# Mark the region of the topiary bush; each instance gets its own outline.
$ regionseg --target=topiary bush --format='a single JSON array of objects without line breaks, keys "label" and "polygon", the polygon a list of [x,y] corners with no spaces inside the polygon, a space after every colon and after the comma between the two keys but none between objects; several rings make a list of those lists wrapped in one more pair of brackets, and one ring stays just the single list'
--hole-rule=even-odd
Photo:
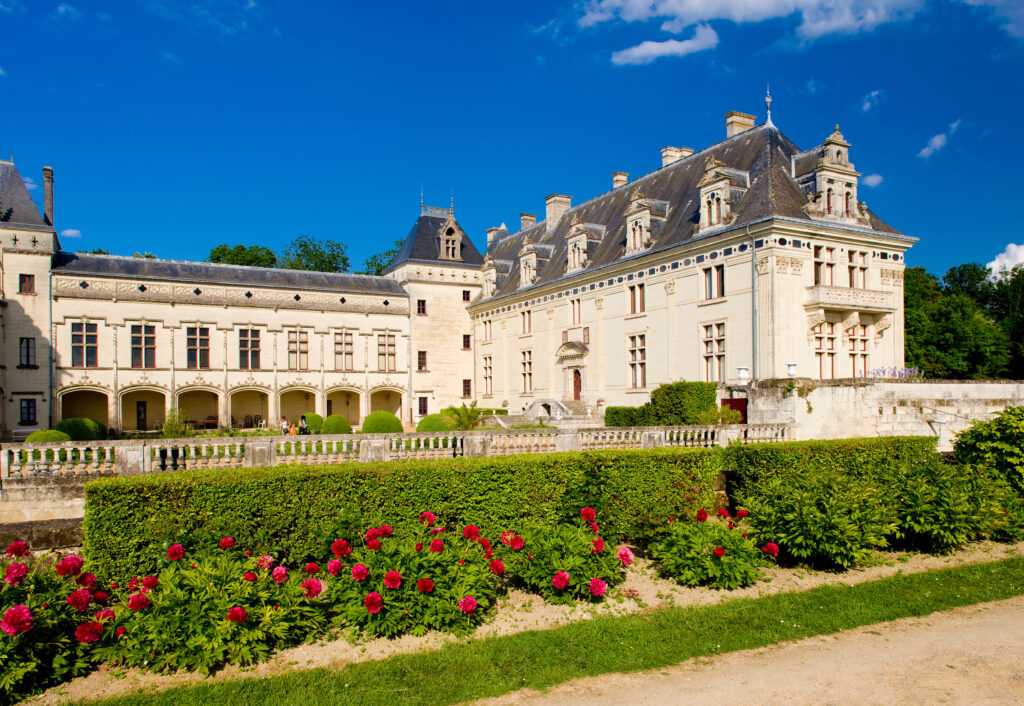
[{"label": "topiary bush", "polygon": [[401,421],[393,414],[384,410],[377,410],[370,413],[363,421],[361,429],[361,433],[400,433],[404,431]]},{"label": "topiary bush", "polygon": [[633,407],[615,406],[606,408],[604,422],[606,427],[621,427],[644,426],[650,425],[649,416],[649,407],[645,405],[640,407]]},{"label": "topiary bush", "polygon": [[66,433],[72,441],[83,441],[102,440],[106,438],[106,428],[94,420],[89,418],[70,418],[63,420],[54,426],[56,430]]},{"label": "topiary bush", "polygon": [[424,416],[418,423],[416,429],[417,432],[442,432],[452,430],[453,426],[447,415],[440,413]]},{"label": "topiary bush", "polygon": [[306,413],[305,416],[307,425],[311,434],[321,434],[324,423],[323,417],[315,413]]},{"label": "topiary bush", "polygon": [[333,414],[327,417],[324,421],[322,429],[322,434],[352,434],[352,428],[347,418],[341,415]]},{"label": "topiary bush", "polygon": [[66,433],[62,431],[51,429],[39,430],[32,433],[26,439],[26,443],[50,443],[71,441],[71,437]]},{"label": "topiary bush", "polygon": [[1000,474],[1020,495],[1024,495],[1024,406],[1009,408],[996,414],[992,419],[974,422],[969,428],[958,434],[954,444],[954,458],[961,463],[992,468]]},{"label": "topiary bush", "polygon": [[702,412],[709,410],[717,410],[717,382],[694,382],[684,381],[661,385],[651,392],[650,402],[652,423],[660,425],[688,425],[698,423]]}]

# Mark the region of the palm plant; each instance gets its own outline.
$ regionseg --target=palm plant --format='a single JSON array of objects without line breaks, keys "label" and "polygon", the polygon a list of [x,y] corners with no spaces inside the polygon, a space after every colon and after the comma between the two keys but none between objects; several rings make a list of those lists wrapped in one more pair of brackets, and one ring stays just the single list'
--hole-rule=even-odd
[{"label": "palm plant", "polygon": [[442,411],[454,429],[459,430],[471,430],[479,428],[482,423],[482,411],[476,408],[476,401],[474,401],[467,407],[466,403],[462,403],[461,407],[450,407]]}]

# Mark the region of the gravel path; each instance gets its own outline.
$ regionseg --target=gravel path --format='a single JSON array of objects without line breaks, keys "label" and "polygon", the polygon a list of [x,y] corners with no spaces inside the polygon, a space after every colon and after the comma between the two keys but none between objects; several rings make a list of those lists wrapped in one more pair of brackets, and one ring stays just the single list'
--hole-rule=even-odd
[{"label": "gravel path", "polygon": [[528,690],[476,703],[491,706],[507,706],[513,704],[616,705],[702,703],[735,704],[1024,704],[1024,596],[1009,600],[956,609],[920,618],[904,619],[782,645],[688,661],[677,666],[632,674],[615,674],[569,682],[542,693]]}]

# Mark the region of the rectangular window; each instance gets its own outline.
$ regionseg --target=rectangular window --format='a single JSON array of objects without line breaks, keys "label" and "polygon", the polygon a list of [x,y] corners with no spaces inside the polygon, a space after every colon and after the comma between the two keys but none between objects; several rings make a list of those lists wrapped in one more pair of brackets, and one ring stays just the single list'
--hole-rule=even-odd
[{"label": "rectangular window", "polygon": [[590,343],[589,331],[589,327],[584,327],[582,332],[583,342],[585,345]]},{"label": "rectangular window", "polygon": [[469,290],[462,290],[462,300],[465,302],[469,302],[471,299],[471,291]]},{"label": "rectangular window", "polygon": [[525,310],[520,312],[521,314],[521,334],[528,334],[532,332],[532,314],[531,310]]},{"label": "rectangular window", "polygon": [[570,325],[578,325],[581,320],[581,299],[572,299],[570,302]]},{"label": "rectangular window", "polygon": [[155,368],[155,326],[147,325],[131,325],[131,368]]},{"label": "rectangular window", "polygon": [[421,300],[417,300],[417,315],[426,315],[427,311],[427,305],[426,300],[419,299]]},{"label": "rectangular window", "polygon": [[209,328],[205,327],[186,327],[186,342],[187,364],[187,369],[209,369]]},{"label": "rectangular window", "polygon": [[308,370],[308,352],[309,348],[308,339],[308,332],[301,330],[288,330],[288,369],[295,371],[303,371]]},{"label": "rectangular window", "polygon": [[645,285],[642,284],[628,286],[629,314],[636,314],[645,312]]},{"label": "rectangular window", "polygon": [[815,347],[816,360],[820,379],[833,379],[835,375],[835,364],[836,346],[835,323],[825,322],[814,327]]},{"label": "rectangular window", "polygon": [[725,323],[703,325],[703,350],[705,381],[722,381],[726,372],[725,357]]},{"label": "rectangular window", "polygon": [[814,277],[814,284],[830,286],[834,285],[835,248],[823,246],[815,246],[814,251],[815,264]]},{"label": "rectangular window", "polygon": [[493,394],[493,373],[492,356],[484,356],[482,361],[484,392],[485,395],[489,395]]},{"label": "rectangular window", "polygon": [[492,341],[492,321],[488,319],[483,321],[483,341]]},{"label": "rectangular window", "polygon": [[532,350],[526,350],[521,352],[522,392],[529,393],[533,391],[532,382]]},{"label": "rectangular window", "polygon": [[417,351],[417,370],[421,372],[427,371],[427,351]]},{"label": "rectangular window", "polygon": [[858,324],[847,330],[847,337],[848,347],[851,364],[851,373],[852,377],[864,377],[868,368],[868,342],[867,327],[862,324]]},{"label": "rectangular window", "polygon": [[628,337],[628,364],[630,375],[630,387],[633,389],[642,389],[646,387],[646,335],[641,334],[637,335],[632,335]]},{"label": "rectangular window", "polygon": [[337,332],[335,335],[335,369],[341,371],[354,371],[354,334],[351,332]]},{"label": "rectangular window", "polygon": [[469,379],[463,379],[462,384],[462,398],[470,398],[472,395],[472,381]]},{"label": "rectangular window", "polygon": [[79,368],[97,367],[97,323],[71,323],[72,341],[72,367]]},{"label": "rectangular window", "polygon": [[19,293],[31,294],[35,293],[35,279],[34,275],[26,274],[19,274]]},{"label": "rectangular window", "polygon": [[462,339],[462,346],[463,350],[471,350],[471,336],[468,334],[463,334]]},{"label": "rectangular window", "polygon": [[418,398],[418,408],[420,416],[424,416],[428,415],[428,397],[422,396]]},{"label": "rectangular window", "polygon": [[725,297],[725,282],[724,265],[718,265],[713,269],[715,270],[716,288],[716,296],[720,298]]},{"label": "rectangular window", "polygon": [[849,262],[848,270],[849,276],[849,287],[856,288],[862,289],[866,288],[868,253],[863,251],[851,251],[848,252]]},{"label": "rectangular window", "polygon": [[239,329],[239,370],[259,370],[261,366],[260,356],[261,346],[259,329]]},{"label": "rectangular window", "polygon": [[705,301],[725,297],[725,286],[724,265],[719,265],[712,267],[703,268],[704,282],[703,292]]},{"label": "rectangular window", "polygon": [[25,398],[20,400],[20,424],[24,425],[37,424],[36,403],[36,399]]},{"label": "rectangular window", "polygon": [[382,372],[392,372],[396,370],[396,336],[392,334],[380,334],[377,336],[378,342],[378,370]]},{"label": "rectangular window", "polygon": [[33,337],[21,337],[19,343],[19,366],[24,367],[36,367],[36,339]]}]

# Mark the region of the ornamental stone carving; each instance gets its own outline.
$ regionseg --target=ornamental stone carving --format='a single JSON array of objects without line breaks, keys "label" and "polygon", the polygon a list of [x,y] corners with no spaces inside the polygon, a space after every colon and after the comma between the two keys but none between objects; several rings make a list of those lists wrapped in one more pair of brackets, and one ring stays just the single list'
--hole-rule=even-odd
[{"label": "ornamental stone carving", "polygon": [[764,257],[756,261],[756,270],[759,275],[764,275],[768,274],[770,267],[770,261],[768,257]]}]

